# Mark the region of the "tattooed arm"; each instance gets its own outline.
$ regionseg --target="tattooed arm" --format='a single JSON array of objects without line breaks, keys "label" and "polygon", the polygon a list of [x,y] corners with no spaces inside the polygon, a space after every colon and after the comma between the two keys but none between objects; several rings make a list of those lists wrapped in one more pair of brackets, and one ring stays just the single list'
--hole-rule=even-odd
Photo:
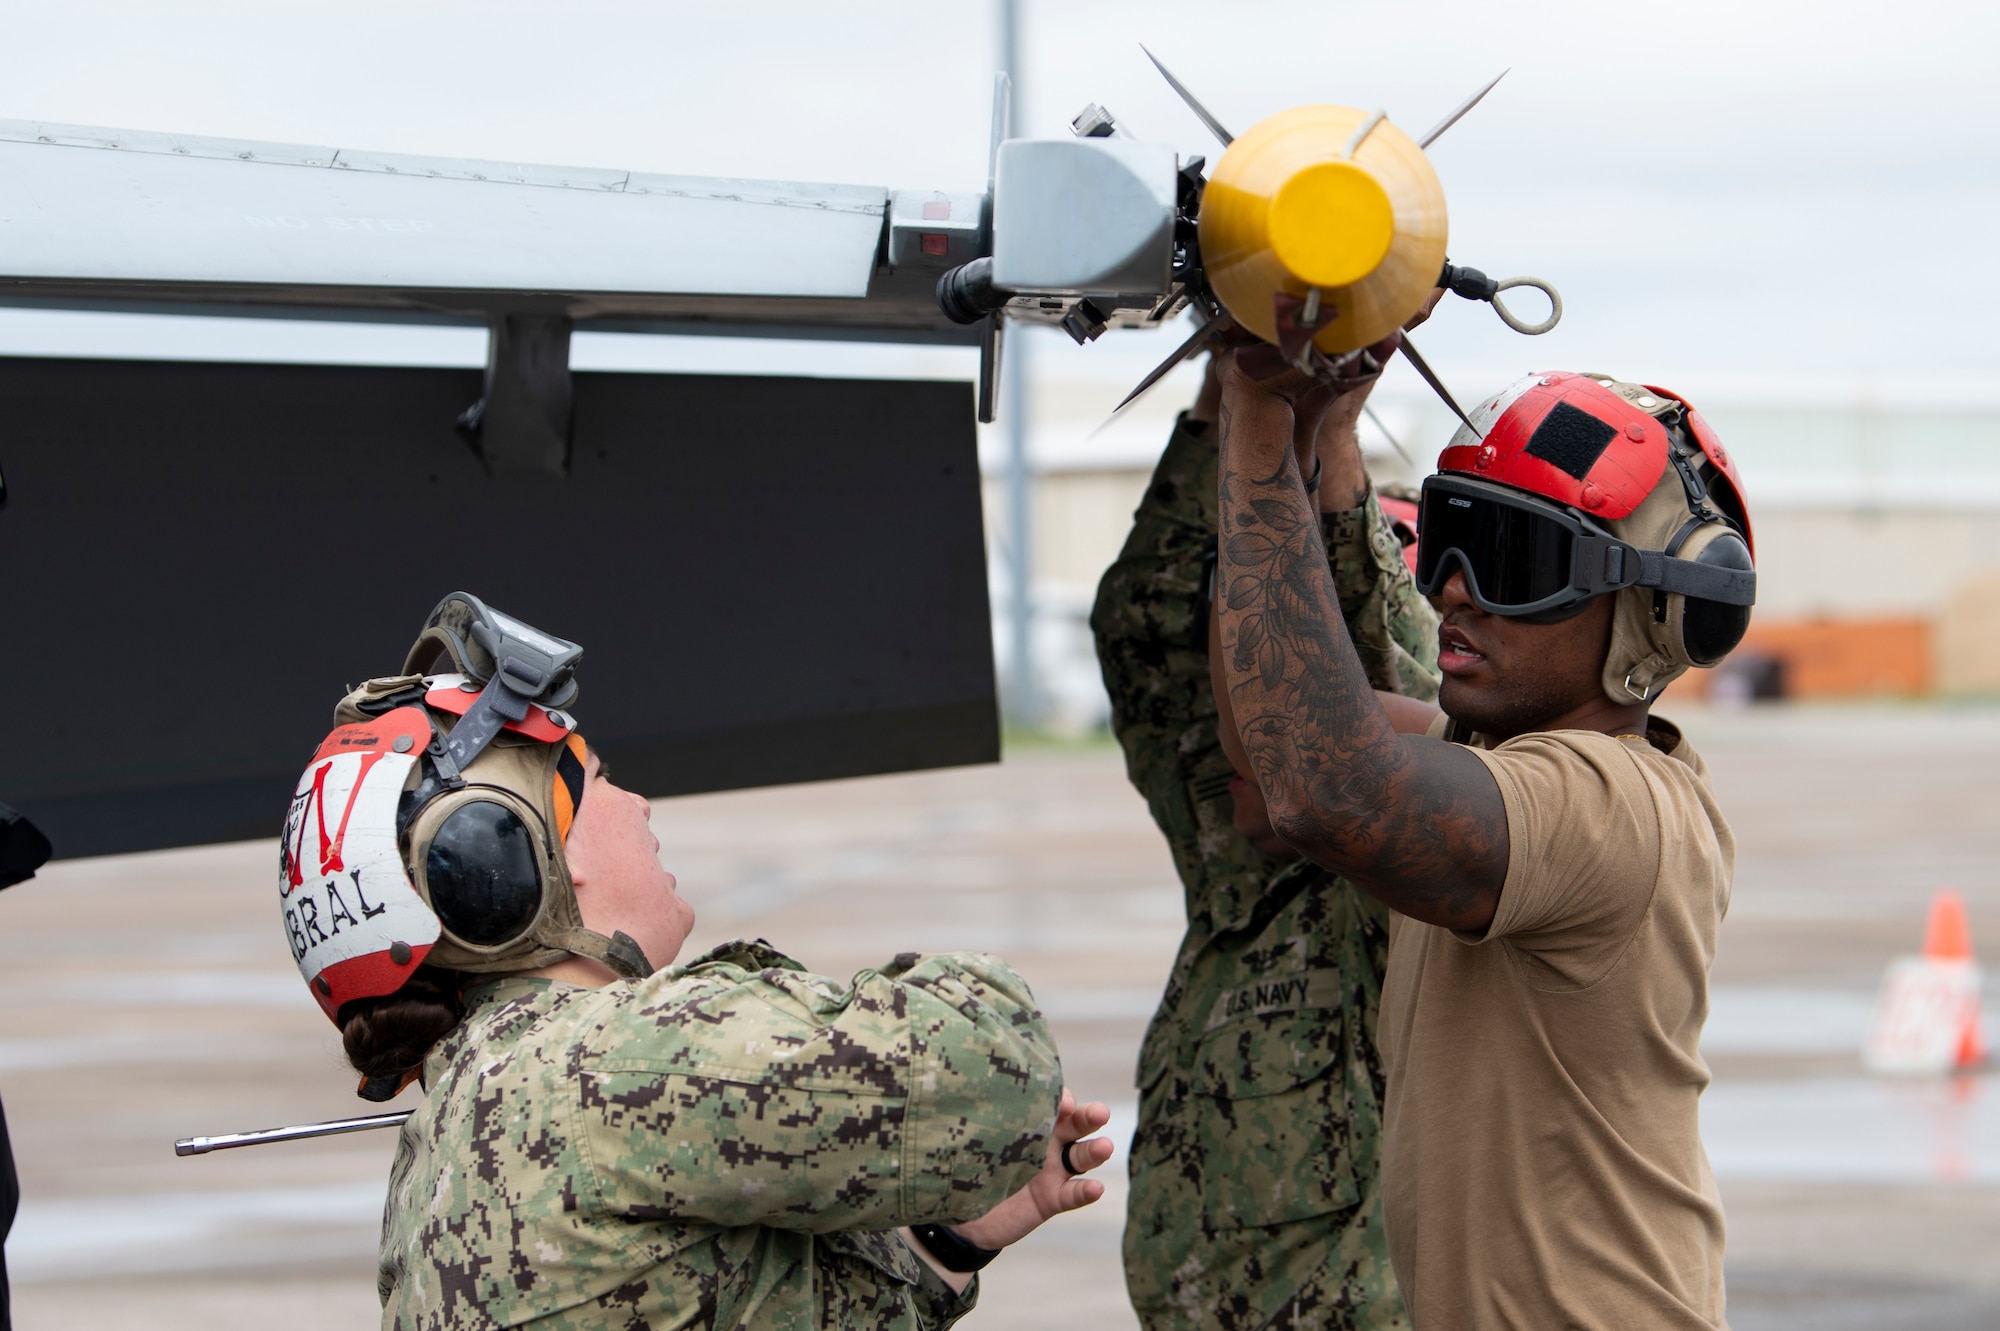
[{"label": "tattooed arm", "polygon": [[1505,876],[1509,846],[1505,810],[1497,786],[1481,761],[1464,748],[1399,731],[1370,687],[1344,624],[1319,538],[1316,504],[1305,494],[1293,450],[1295,402],[1310,410],[1318,382],[1289,369],[1260,380],[1246,374],[1239,355],[1225,372],[1219,417],[1221,518],[1218,609],[1230,695],[1245,745],[1280,835],[1313,860],[1340,873],[1405,916],[1476,933],[1490,925]]}]

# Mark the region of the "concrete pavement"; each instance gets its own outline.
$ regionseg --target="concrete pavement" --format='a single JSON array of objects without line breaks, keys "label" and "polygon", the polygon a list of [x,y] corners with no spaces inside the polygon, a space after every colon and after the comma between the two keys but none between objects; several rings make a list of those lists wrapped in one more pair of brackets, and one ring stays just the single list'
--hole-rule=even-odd
[{"label": "concrete pavement", "polygon": [[[1919,943],[1928,893],[1947,882],[1966,892],[1976,941],[2000,957],[2000,814],[1990,756],[2000,749],[2000,710],[1874,707],[1698,712],[1673,706],[1708,757],[1741,844],[1735,900],[1718,960],[1705,1128],[1730,1213],[1731,1322],[1739,1331],[1856,1327],[1976,1328],[2000,1324],[2000,1091],[1982,1077],[1937,1086],[1879,1083],[1861,1075],[1855,1050],[1883,964]],[[333,1033],[291,970],[272,907],[273,842],[59,864],[0,898],[0,1079],[23,1178],[24,1210],[7,1248],[19,1327],[318,1331],[374,1324],[372,1250],[391,1141],[384,1133],[176,1160],[173,1138],[360,1113]],[[1072,1086],[1130,1116],[1130,1061],[1180,932],[1181,899],[1166,854],[1109,745],[1028,746],[995,767],[661,801],[655,819],[666,859],[701,914],[693,949],[739,935],[765,936],[817,969],[840,976],[906,949],[976,948],[1004,953],[1033,983],[1058,1032]],[[970,1331],[1129,1326],[1118,1256],[1122,1188],[1097,1207],[1048,1227],[990,1269]]]}]

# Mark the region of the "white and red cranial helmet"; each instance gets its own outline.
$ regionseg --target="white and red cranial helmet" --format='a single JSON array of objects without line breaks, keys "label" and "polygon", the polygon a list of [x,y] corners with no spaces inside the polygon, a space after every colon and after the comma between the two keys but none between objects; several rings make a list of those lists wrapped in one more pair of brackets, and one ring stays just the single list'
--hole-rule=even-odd
[{"label": "white and red cranial helmet", "polygon": [[1419,584],[1434,595],[1456,568],[1464,571],[1473,599],[1490,612],[1552,621],[1576,613],[1595,595],[1618,594],[1611,649],[1602,675],[1605,694],[1621,703],[1645,700],[1689,667],[1714,665],[1743,638],[1754,596],[1754,543],[1740,475],[1712,429],[1690,404],[1667,391],[1595,374],[1547,372],[1525,377],[1477,405],[1439,457],[1439,472],[1425,483],[1419,558]]},{"label": "white and red cranial helmet", "polygon": [[425,962],[452,970],[489,973],[534,968],[573,954],[592,957],[631,977],[651,970],[637,944],[620,932],[608,939],[583,927],[562,848],[584,794],[586,750],[567,709],[577,694],[572,672],[582,650],[493,611],[468,594],[454,593],[434,611],[400,676],[369,680],[339,703],[335,723],[297,783],[280,847],[280,904],[288,943],[313,996],[331,1020],[351,1001],[394,993]]}]

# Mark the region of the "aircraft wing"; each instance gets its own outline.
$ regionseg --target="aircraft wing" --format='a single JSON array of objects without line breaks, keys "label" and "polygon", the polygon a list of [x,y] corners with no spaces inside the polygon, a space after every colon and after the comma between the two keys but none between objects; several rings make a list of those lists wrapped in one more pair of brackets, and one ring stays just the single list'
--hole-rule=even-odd
[{"label": "aircraft wing", "polygon": [[[61,855],[104,853],[274,832],[303,751],[346,683],[394,666],[422,612],[458,588],[588,647],[583,724],[641,793],[656,795],[993,760],[999,743],[974,417],[992,419],[1003,318],[1060,325],[1081,344],[1116,326],[1151,326],[1192,307],[1209,328],[1224,316],[1199,257],[1203,161],[1130,136],[1101,106],[1086,107],[1066,140],[1005,139],[1007,89],[998,79],[985,192],[968,194],[535,166],[0,120],[0,305],[486,325],[488,364],[480,371],[0,358],[0,565],[11,586],[0,644],[0,696],[22,701],[0,732],[0,797],[42,823]],[[851,338],[978,345],[977,385],[710,376],[571,374],[568,345],[576,328]],[[1441,281],[1484,301],[1508,283],[1446,265]],[[1202,342],[1197,333],[1143,387]],[[1339,150],[1351,157],[1380,112]]]},{"label": "aircraft wing", "polygon": [[[648,796],[994,760],[999,740],[974,416],[991,419],[1003,315],[1063,324],[1082,342],[1111,325],[1159,322],[1186,303],[1176,264],[1176,208],[1191,186],[1171,147],[1103,137],[991,144],[988,190],[969,194],[533,166],[14,121],[0,123],[0,305],[486,325],[488,365],[470,370],[0,358],[0,461],[6,468],[0,558],[11,588],[0,649],[0,695],[37,701],[0,728],[0,797],[37,820],[65,857],[274,833],[300,757],[348,683],[394,667],[423,612],[457,588],[587,646],[582,723],[635,789]],[[570,372],[568,346],[576,328],[850,338],[978,345],[978,385]],[[983,308],[955,320],[939,308],[940,277],[982,271]]]},{"label": "aircraft wing", "polygon": [[0,121],[0,301],[15,304],[172,312],[320,313],[481,323],[508,312],[556,313],[595,325],[664,330],[735,324],[970,344],[978,335],[943,318],[933,295],[938,274],[976,254],[983,222],[982,196],[864,186],[731,179],[443,158],[21,121]]}]

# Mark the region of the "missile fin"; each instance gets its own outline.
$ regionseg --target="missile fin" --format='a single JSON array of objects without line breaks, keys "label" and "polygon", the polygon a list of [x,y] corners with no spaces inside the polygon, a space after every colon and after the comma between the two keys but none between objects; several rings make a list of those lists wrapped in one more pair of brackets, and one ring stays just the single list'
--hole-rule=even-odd
[{"label": "missile fin", "polygon": [[1163,64],[1141,43],[1141,48],[1177,94],[1226,149],[1233,141],[1233,136]]},{"label": "missile fin", "polygon": [[1364,403],[1363,412],[1388,441],[1394,450],[1414,472],[1421,473],[1422,469],[1390,430],[1371,405]]},{"label": "missile fin", "polygon": [[1478,431],[1438,376],[1414,346],[1406,332],[1401,336],[1400,349],[1411,365],[1447,406],[1477,435]]},{"label": "missile fin", "polygon": [[1426,148],[1437,139],[1484,98],[1511,70],[1510,66],[1455,108],[1418,140],[1418,147]]},{"label": "missile fin", "polygon": [[1144,377],[1113,410],[1112,418],[1142,396],[1183,361],[1200,350],[1211,334],[1227,316],[1219,313],[1204,322],[1178,347],[1164,360]]}]

